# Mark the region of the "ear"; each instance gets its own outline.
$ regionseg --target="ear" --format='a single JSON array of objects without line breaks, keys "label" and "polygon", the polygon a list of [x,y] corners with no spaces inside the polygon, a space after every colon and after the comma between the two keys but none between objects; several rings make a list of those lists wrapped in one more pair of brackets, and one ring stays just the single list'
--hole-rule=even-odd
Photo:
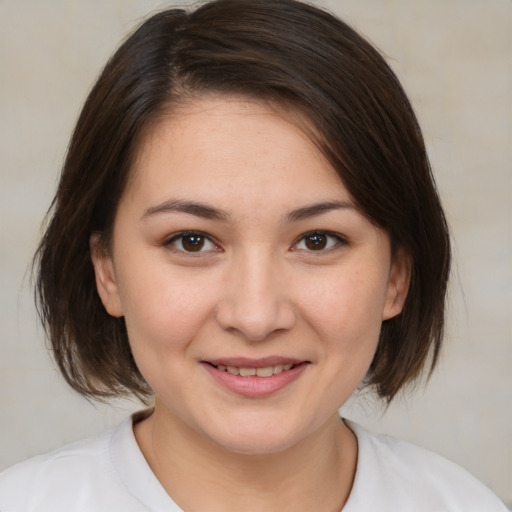
[{"label": "ear", "polygon": [[92,233],[89,243],[92,263],[94,268],[96,285],[98,293],[106,310],[111,316],[118,317],[123,316],[123,312],[112,258],[109,252],[102,242],[100,233]]},{"label": "ear", "polygon": [[393,256],[387,288],[386,295],[386,299],[383,311],[382,320],[387,320],[396,316],[401,313],[406,299],[409,288],[411,272],[411,261],[409,256],[405,254],[403,250],[398,250]]}]

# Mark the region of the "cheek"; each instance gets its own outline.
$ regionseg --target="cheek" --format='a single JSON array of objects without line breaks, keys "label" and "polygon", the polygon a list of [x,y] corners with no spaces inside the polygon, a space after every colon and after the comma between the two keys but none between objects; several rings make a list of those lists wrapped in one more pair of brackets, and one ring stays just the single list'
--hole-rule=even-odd
[{"label": "cheek", "polygon": [[308,311],[317,319],[316,323],[324,325],[326,329],[342,330],[344,332],[357,331],[366,326],[376,325],[380,327],[385,300],[385,282],[368,274],[354,272],[347,275],[333,276],[322,283],[317,282],[311,293],[303,297],[302,301]]},{"label": "cheek", "polygon": [[122,290],[121,296],[130,343],[135,357],[140,354],[149,353],[157,357],[166,352],[176,352],[184,349],[192,340],[211,315],[215,302],[214,298],[216,293],[213,286],[205,287],[201,279],[184,279],[170,274],[155,276],[143,276],[135,282],[130,280],[130,289]]},{"label": "cheek", "polygon": [[372,355],[376,348],[380,331],[386,284],[380,276],[373,275],[368,272],[359,272],[355,271],[346,274],[334,275],[315,286],[310,293],[303,296],[302,301],[302,309],[306,320],[326,343],[332,343],[332,349],[341,353],[346,357],[362,352]]}]

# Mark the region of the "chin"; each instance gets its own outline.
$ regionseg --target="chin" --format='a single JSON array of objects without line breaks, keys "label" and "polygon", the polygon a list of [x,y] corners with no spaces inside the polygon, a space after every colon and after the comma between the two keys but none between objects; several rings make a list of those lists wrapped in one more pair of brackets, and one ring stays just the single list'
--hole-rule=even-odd
[{"label": "chin", "polygon": [[227,451],[235,454],[246,455],[268,455],[282,453],[291,447],[294,443],[288,438],[275,438],[273,435],[270,439],[268,435],[260,435],[258,436],[248,436],[237,439],[231,439],[227,440],[221,444],[221,447]]},{"label": "chin", "polygon": [[281,453],[300,441],[306,434],[301,435],[297,428],[290,426],[286,427],[283,423],[255,421],[253,422],[243,422],[232,425],[220,424],[217,433],[210,432],[210,436],[214,441],[218,445],[227,451],[233,453],[247,455],[265,455]]}]

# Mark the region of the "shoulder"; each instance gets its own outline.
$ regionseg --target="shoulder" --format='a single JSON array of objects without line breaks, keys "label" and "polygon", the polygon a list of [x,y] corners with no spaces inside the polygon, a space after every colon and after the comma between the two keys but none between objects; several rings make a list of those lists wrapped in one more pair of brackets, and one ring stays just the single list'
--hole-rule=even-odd
[{"label": "shoulder", "polygon": [[[53,512],[81,510],[88,510],[88,497],[93,495],[101,497],[101,501],[109,502],[108,497],[115,494],[116,487],[120,487],[115,471],[110,461],[109,452],[110,443],[115,431],[107,431],[93,437],[70,444],[46,454],[35,457],[20,463],[0,473],[0,508],[2,512],[49,511]],[[102,507],[97,509],[98,512],[108,509]],[[84,501],[83,508],[76,504]],[[126,428],[124,423],[118,430]]]},{"label": "shoulder", "polygon": [[344,512],[378,509],[382,511],[411,510],[418,512],[482,512],[507,512],[506,508],[491,491],[468,472],[454,463],[430,451],[386,435],[371,435],[358,425],[348,422],[349,426],[357,436],[359,448],[358,465],[352,493]]}]

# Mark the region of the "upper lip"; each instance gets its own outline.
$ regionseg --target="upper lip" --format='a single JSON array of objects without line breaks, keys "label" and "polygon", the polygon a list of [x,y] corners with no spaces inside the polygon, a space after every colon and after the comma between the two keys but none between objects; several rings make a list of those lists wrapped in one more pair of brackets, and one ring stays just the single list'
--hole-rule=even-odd
[{"label": "upper lip", "polygon": [[307,361],[299,359],[280,356],[269,356],[262,358],[230,357],[211,359],[206,359],[201,362],[203,362],[211,364],[218,367],[219,365],[245,368],[262,368],[281,365],[296,365]]}]

